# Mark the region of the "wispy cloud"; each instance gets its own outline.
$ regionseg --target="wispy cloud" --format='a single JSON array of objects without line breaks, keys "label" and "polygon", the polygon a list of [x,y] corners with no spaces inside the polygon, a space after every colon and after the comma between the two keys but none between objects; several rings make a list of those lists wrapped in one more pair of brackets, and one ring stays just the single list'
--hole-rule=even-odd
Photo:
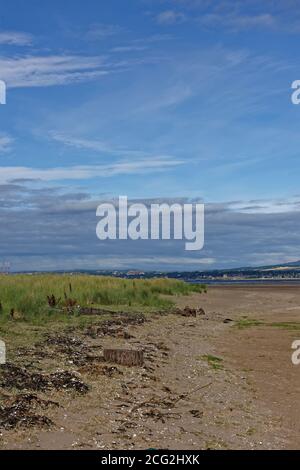
[{"label": "wispy cloud", "polygon": [[98,152],[106,152],[111,153],[112,150],[109,145],[104,142],[97,140],[83,138],[71,136],[64,133],[55,131],[51,131],[49,134],[51,139],[57,142],[61,143],[66,146],[75,148],[79,149],[83,149],[90,150]]},{"label": "wispy cloud", "polygon": [[95,56],[61,55],[37,56],[29,55],[31,56],[0,57],[0,62],[1,80],[5,81],[8,87],[12,88],[29,87],[44,87],[58,85],[64,85],[89,81],[96,80],[105,75],[115,72],[122,72],[143,64],[156,62],[157,58],[138,58],[132,57],[121,60],[115,60],[109,56]]},{"label": "wispy cloud", "polygon": [[106,142],[100,140],[84,138],[80,137],[76,137],[62,132],[53,131],[48,134],[52,140],[56,142],[61,143],[66,146],[75,148],[79,150],[88,150],[99,153],[104,153],[109,155],[120,156],[135,156],[146,157],[148,154],[144,151],[133,149],[116,147]]},{"label": "wispy cloud", "polygon": [[168,156],[159,156],[149,159],[142,159],[137,161],[117,162],[112,164],[77,166],[66,167],[46,168],[14,167],[0,167],[0,182],[5,182],[18,179],[35,179],[45,181],[74,180],[82,180],[91,179],[97,177],[101,177],[105,178],[125,174],[143,174],[154,173],[166,170],[184,163],[182,160],[172,158]]},{"label": "wispy cloud", "polygon": [[11,145],[13,142],[13,138],[7,135],[0,135],[0,153],[4,153],[10,150],[11,146]]},{"label": "wispy cloud", "polygon": [[[191,1],[181,0],[177,2],[177,10],[171,9],[162,11],[155,15],[155,19],[158,24],[165,25],[172,25],[188,21],[191,23],[197,23],[208,29],[216,29],[221,28],[230,32],[234,32],[245,31],[253,29],[275,29],[299,31],[299,20],[296,13],[293,18],[287,18],[283,5],[274,4],[272,8],[265,4],[253,0],[242,2],[235,2],[231,0],[222,2],[200,1]],[[251,8],[248,7],[251,2]]]},{"label": "wispy cloud", "polygon": [[234,32],[256,28],[272,28],[276,26],[277,22],[274,16],[268,13],[264,13],[255,15],[244,15],[235,13],[222,15],[220,14],[210,13],[212,14],[205,14],[199,18],[199,22],[203,25],[214,28],[223,27],[230,30]]},{"label": "wispy cloud", "polygon": [[86,34],[86,39],[87,39],[91,41],[95,41],[108,37],[116,35],[123,31],[123,28],[118,25],[112,24],[108,24],[99,23],[92,25]]},{"label": "wispy cloud", "polygon": [[123,52],[138,52],[143,51],[147,49],[147,46],[129,45],[125,45],[127,46],[120,46],[112,48],[112,52],[122,53]]},{"label": "wispy cloud", "polygon": [[65,55],[63,56],[56,55],[54,56],[32,56],[8,58],[6,57],[0,57],[0,61],[1,79],[5,81],[8,87],[12,88],[19,87],[41,87],[55,85],[60,85],[85,81],[95,79],[110,72],[104,65],[104,59],[101,57],[89,57]]},{"label": "wispy cloud", "polygon": [[17,46],[29,46],[32,44],[33,40],[33,36],[30,34],[22,32],[10,31],[0,31],[0,45],[3,44]]},{"label": "wispy cloud", "polygon": [[177,12],[173,10],[167,10],[160,13],[156,16],[156,21],[160,24],[170,25],[183,22],[186,18],[185,14],[181,12]]}]

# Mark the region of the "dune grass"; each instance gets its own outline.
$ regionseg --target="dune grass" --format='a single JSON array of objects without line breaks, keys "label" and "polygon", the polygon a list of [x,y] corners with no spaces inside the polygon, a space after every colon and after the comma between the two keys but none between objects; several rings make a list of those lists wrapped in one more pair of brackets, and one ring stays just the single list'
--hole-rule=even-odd
[{"label": "dune grass", "polygon": [[[10,313],[12,309],[21,320],[32,322],[38,319],[48,320],[54,317],[71,316],[66,307],[70,303],[74,304],[74,313],[78,306],[108,307],[113,310],[122,308],[133,309],[142,308],[146,310],[167,309],[173,305],[173,301],[163,296],[182,295],[187,295],[192,292],[202,292],[206,286],[186,283],[177,280],[156,278],[147,280],[141,279],[123,279],[111,277],[83,275],[71,275],[43,274],[39,275],[0,275],[0,321],[4,321],[10,318]],[[55,296],[55,307],[49,305],[47,296]]]}]

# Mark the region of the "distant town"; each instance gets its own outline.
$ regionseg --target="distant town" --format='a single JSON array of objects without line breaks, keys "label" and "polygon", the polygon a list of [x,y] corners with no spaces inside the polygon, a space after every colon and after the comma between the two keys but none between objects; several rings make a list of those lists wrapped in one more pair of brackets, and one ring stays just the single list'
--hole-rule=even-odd
[{"label": "distant town", "polygon": [[[144,271],[135,269],[125,270],[79,270],[73,271],[69,270],[56,272],[60,273],[77,274],[84,274],[108,276],[123,278],[148,279],[156,277],[163,278],[169,278],[183,280],[191,282],[212,283],[216,282],[227,283],[234,282],[283,281],[296,281],[300,282],[300,261],[279,265],[255,267],[243,267],[231,269],[220,269],[205,271],[172,271],[168,272],[162,271]],[[26,274],[34,274],[37,272],[30,272],[26,271]],[[2,274],[6,271],[2,269]]]}]

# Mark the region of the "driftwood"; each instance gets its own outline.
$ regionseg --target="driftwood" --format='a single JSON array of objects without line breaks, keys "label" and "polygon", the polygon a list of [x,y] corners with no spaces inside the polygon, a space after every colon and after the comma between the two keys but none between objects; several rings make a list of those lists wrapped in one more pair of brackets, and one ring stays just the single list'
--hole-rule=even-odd
[{"label": "driftwood", "polygon": [[143,351],[139,350],[127,349],[104,349],[103,354],[105,361],[128,366],[143,366],[144,360]]}]

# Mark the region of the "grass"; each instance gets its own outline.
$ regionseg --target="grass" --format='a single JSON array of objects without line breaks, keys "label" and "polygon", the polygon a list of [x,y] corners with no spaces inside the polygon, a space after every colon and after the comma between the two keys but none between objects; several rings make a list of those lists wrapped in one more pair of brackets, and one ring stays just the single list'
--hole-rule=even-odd
[{"label": "grass", "polygon": [[253,319],[242,318],[235,322],[234,326],[240,329],[242,329],[250,327],[263,325],[263,322]]},{"label": "grass", "polygon": [[[171,308],[173,304],[172,300],[162,296],[187,295],[192,292],[200,292],[204,291],[204,286],[197,284],[189,284],[182,281],[167,279],[132,280],[101,276],[45,274],[41,275],[0,275],[0,325],[10,319],[10,313],[13,309],[16,319],[19,315],[21,320],[33,324],[50,320],[70,322],[70,314],[66,308],[70,305],[74,306],[73,311],[76,312],[76,306],[106,307],[112,310],[128,309],[133,311],[140,309],[152,311]],[[55,305],[50,307],[47,299],[48,296],[55,296]],[[85,320],[81,317],[78,322]]]},{"label": "grass", "polygon": [[234,326],[240,329],[243,329],[251,327],[259,326],[272,327],[279,328],[292,331],[296,330],[300,330],[300,323],[298,322],[272,322],[270,323],[252,319],[243,318],[235,322]]},{"label": "grass", "polygon": [[270,324],[267,325],[278,328],[280,328],[288,330],[300,330],[300,323],[296,322],[274,322]]},{"label": "grass", "polygon": [[215,356],[208,354],[209,355],[205,355],[201,356],[201,359],[205,360],[214,370],[218,370],[223,369],[223,364],[222,366],[223,359],[216,356]]}]

